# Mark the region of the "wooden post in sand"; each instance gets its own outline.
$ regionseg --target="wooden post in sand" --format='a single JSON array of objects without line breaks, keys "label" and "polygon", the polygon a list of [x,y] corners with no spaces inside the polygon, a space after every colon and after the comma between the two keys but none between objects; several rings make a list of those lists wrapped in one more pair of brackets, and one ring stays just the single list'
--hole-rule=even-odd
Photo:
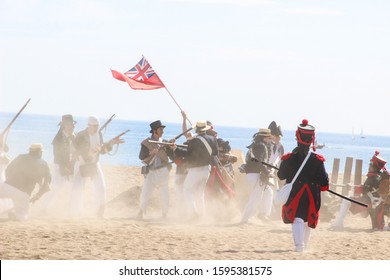
[{"label": "wooden post in sand", "polygon": [[361,185],[362,175],[362,169],[363,161],[360,159],[356,159],[355,162],[355,168],[354,181],[354,185]]},{"label": "wooden post in sand", "polygon": [[347,186],[351,181],[351,175],[353,162],[353,158],[351,157],[347,157],[346,160],[345,164],[343,181],[343,185],[345,185],[342,190],[342,195],[348,195],[349,189]]},{"label": "wooden post in sand", "polygon": [[340,159],[336,158],[334,158],[333,163],[332,173],[331,178],[331,186],[332,190],[336,191],[336,185],[338,180],[339,172]]}]

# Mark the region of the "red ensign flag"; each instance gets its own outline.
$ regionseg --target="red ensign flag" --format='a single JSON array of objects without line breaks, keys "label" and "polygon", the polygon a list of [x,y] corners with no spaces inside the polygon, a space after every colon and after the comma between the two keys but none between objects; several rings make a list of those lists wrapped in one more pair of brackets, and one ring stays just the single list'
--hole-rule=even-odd
[{"label": "red ensign flag", "polygon": [[133,89],[138,90],[149,90],[161,88],[165,87],[161,80],[152,68],[149,63],[145,58],[142,58],[135,66],[125,73],[121,73],[115,70],[111,70],[113,77],[118,80],[122,81],[127,82],[129,86]]}]

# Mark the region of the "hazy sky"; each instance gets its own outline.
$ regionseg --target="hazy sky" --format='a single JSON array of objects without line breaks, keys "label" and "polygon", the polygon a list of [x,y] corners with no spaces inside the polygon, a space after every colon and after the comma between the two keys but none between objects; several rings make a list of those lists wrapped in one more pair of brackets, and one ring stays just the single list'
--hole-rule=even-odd
[{"label": "hazy sky", "polygon": [[390,135],[390,1],[329,0],[325,1],[221,0],[122,0],[96,1],[72,0],[68,1],[0,0],[0,111],[16,112],[28,98],[33,98],[25,112],[61,115],[71,113],[77,116],[98,115],[105,118],[115,113],[119,119],[173,122],[181,122],[180,110],[164,89],[148,91],[133,91],[127,84],[112,78],[110,69],[126,72],[145,56],[193,123],[201,119],[211,119],[215,125],[266,127],[273,119],[285,129],[294,129],[302,118],[307,118],[321,131],[349,133],[363,129],[365,134]]}]

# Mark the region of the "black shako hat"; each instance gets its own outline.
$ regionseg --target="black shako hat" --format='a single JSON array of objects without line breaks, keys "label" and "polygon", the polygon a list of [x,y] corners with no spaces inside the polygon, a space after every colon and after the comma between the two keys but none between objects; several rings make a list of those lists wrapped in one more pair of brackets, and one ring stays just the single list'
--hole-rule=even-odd
[{"label": "black shako hat", "polygon": [[158,121],[155,121],[151,123],[150,122],[150,126],[151,128],[150,133],[154,132],[152,131],[158,129],[160,127],[165,128],[166,126],[162,124],[160,120],[156,120]]},{"label": "black shako hat", "polygon": [[[296,133],[297,142],[304,145],[309,146],[313,143],[315,142],[315,127],[312,125],[308,123],[310,122],[306,119],[303,119],[301,124],[299,124],[297,128]],[[315,147],[313,147],[314,152],[315,151]]]},{"label": "black shako hat", "polygon": [[271,131],[271,135],[278,136],[283,136],[281,129],[281,127],[277,125],[275,121],[272,121],[268,127]]}]

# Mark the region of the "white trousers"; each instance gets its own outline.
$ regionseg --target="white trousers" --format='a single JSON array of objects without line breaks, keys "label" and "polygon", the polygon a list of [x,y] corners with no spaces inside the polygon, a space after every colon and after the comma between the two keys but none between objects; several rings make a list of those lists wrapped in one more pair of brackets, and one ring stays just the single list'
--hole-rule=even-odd
[{"label": "white trousers", "polygon": [[271,188],[260,181],[260,173],[246,173],[246,178],[249,188],[249,195],[248,200],[246,204],[241,218],[241,222],[247,222],[249,218],[255,215],[258,208],[260,214],[266,216],[270,216],[272,208],[273,198],[273,192]]},{"label": "white trousers", "polygon": [[0,182],[0,198],[6,198],[11,199],[14,205],[14,213],[17,220],[27,220],[29,211],[30,203],[30,196],[26,193],[4,182]]},{"label": "white trousers", "polygon": [[74,175],[64,176],[60,174],[60,169],[58,165],[55,165],[52,174],[52,179],[50,187],[50,191],[43,196],[42,205],[43,209],[47,211],[49,211],[53,206],[58,201],[60,193],[67,189],[70,191],[71,190],[74,183]]},{"label": "white trousers", "polygon": [[187,214],[190,217],[194,215],[203,216],[205,209],[205,199],[204,197],[206,184],[210,174],[210,166],[208,165],[199,167],[189,168],[184,183],[183,188],[184,196],[187,208],[188,209]]},{"label": "white trousers", "polygon": [[176,203],[176,211],[178,214],[180,216],[184,214],[186,210],[185,205],[186,205],[185,201],[184,192],[184,183],[186,176],[186,174],[176,174],[175,177],[175,183]]},{"label": "white trousers", "polygon": [[274,193],[272,188],[270,186],[266,186],[263,190],[262,198],[259,207],[259,214],[265,216],[269,217],[271,214],[272,209],[273,205],[273,197]]},{"label": "white trousers", "polygon": [[[0,214],[5,212],[13,208],[13,204],[12,199],[7,198],[4,198],[0,199]],[[2,164],[0,164],[0,182],[4,182],[5,180],[4,171],[6,166]]]},{"label": "white trousers", "polygon": [[151,196],[155,188],[158,187],[160,188],[160,194],[161,206],[163,215],[167,215],[169,204],[169,191],[168,187],[169,179],[169,171],[167,167],[165,167],[158,169],[154,170],[150,170],[148,174],[146,175],[140,197],[140,209],[145,213]]},{"label": "white trousers", "polygon": [[305,249],[308,248],[308,244],[310,239],[311,232],[311,228],[300,218],[295,218],[292,224],[292,230],[294,243],[296,252],[301,252]]},{"label": "white trousers", "polygon": [[93,211],[97,214],[100,209],[104,208],[105,200],[106,193],[105,192],[106,186],[104,176],[100,163],[97,163],[97,172],[94,176],[90,177],[82,177],[79,171],[76,174],[74,178],[74,182],[71,193],[70,198],[70,215],[73,217],[81,217],[84,213],[84,196],[85,186],[88,180],[90,179],[95,192],[95,198],[96,204]]}]

